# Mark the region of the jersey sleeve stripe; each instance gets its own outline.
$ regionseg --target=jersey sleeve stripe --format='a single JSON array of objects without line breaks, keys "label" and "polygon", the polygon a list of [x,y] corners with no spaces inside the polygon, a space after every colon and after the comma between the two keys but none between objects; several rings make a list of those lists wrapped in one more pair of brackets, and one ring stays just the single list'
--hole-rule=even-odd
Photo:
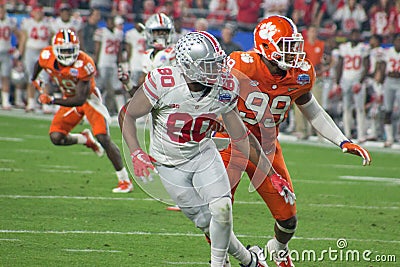
[{"label": "jersey sleeve stripe", "polygon": [[155,82],[154,82],[152,77],[150,73],[150,71],[147,76],[148,80],[151,84],[154,89],[157,90],[156,87],[157,87]]},{"label": "jersey sleeve stripe", "polygon": [[159,99],[157,95],[151,90],[146,81],[144,84],[143,82],[143,86],[144,88],[153,98],[158,100]]}]

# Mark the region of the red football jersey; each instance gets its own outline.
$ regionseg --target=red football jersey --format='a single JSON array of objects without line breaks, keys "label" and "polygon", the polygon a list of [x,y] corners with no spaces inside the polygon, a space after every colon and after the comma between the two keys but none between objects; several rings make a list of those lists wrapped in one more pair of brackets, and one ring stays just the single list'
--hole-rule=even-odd
[{"label": "red football jersey", "polygon": [[287,118],[290,107],[297,98],[311,90],[315,80],[315,72],[314,68],[309,60],[305,60],[300,68],[292,68],[288,70],[285,77],[277,77],[272,75],[268,68],[262,60],[262,56],[253,51],[247,52],[233,52],[230,56],[228,63],[233,68],[232,73],[237,76],[240,82],[240,95],[237,106],[240,114],[246,125],[257,138],[265,150],[267,145],[271,145],[270,141],[275,139],[278,134],[278,130],[279,124]]},{"label": "red football jersey", "polygon": [[97,94],[95,88],[96,85],[94,77],[95,77],[96,69],[93,59],[88,55],[81,50],[76,61],[72,66],[64,66],[58,63],[55,55],[51,46],[48,46],[41,51],[39,58],[39,64],[52,78],[59,87],[65,97],[75,96],[76,92],[76,86],[79,80],[90,81],[91,93]]}]

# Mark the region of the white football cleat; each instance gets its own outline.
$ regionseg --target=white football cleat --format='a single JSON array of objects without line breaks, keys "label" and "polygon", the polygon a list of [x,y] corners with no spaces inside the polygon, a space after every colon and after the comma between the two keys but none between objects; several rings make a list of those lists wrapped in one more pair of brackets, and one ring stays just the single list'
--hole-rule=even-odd
[{"label": "white football cleat", "polygon": [[89,129],[85,129],[80,133],[83,135],[87,138],[86,145],[85,143],[86,147],[90,148],[100,157],[102,157],[104,154],[104,148],[96,141],[91,132]]},{"label": "white football cleat", "polygon": [[257,246],[248,247],[247,248],[250,252],[252,257],[251,262],[247,265],[240,264],[240,266],[245,267],[268,267],[267,263],[266,262],[266,258],[264,254],[264,250],[261,247]]},{"label": "white football cleat", "polygon": [[276,265],[276,266],[281,267],[293,267],[295,266],[292,261],[289,254],[289,250],[286,246],[286,249],[282,250],[279,250],[276,248],[275,241],[276,240],[272,239],[267,242],[267,248],[268,252],[271,256],[272,253],[272,258]]},{"label": "white football cleat", "polygon": [[114,193],[129,193],[133,191],[133,185],[131,181],[119,181],[118,186],[111,191]]}]

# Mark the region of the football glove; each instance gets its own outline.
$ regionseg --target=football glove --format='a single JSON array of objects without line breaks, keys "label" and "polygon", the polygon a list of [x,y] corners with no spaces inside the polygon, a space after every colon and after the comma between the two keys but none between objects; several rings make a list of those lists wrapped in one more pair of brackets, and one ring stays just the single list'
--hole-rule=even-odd
[{"label": "football glove", "polygon": [[54,104],[54,97],[52,96],[47,95],[49,94],[43,93],[39,95],[38,101],[42,104]]},{"label": "football glove", "polygon": [[156,171],[154,165],[153,167],[152,162],[156,162],[156,160],[144,152],[144,151],[140,148],[131,153],[131,156],[135,175],[140,178],[143,182],[147,182],[147,180],[152,181],[153,179],[150,174],[149,169]]},{"label": "football glove", "polygon": [[362,89],[362,85],[359,83],[357,83],[352,86],[352,90],[354,94],[358,94],[361,90]]},{"label": "football glove", "polygon": [[120,64],[118,66],[118,78],[121,82],[122,83],[125,90],[129,92],[131,89],[132,91],[133,84],[131,80],[130,79],[130,71],[125,71],[123,66],[124,65]]},{"label": "football glove", "polygon": [[290,205],[294,205],[296,198],[295,194],[289,183],[278,174],[276,173],[269,177],[273,186],[284,199],[286,203],[289,203]]},{"label": "football glove", "polygon": [[363,166],[370,165],[371,161],[371,158],[369,152],[365,149],[358,145],[353,143],[350,141],[345,141],[340,144],[340,147],[344,153],[348,153],[359,156],[363,158]]}]

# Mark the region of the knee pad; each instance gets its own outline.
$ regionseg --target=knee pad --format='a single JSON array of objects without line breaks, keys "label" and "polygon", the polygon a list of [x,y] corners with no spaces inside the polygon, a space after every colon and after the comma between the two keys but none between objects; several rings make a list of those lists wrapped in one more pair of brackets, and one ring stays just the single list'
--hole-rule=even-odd
[{"label": "knee pad", "polygon": [[231,224],[232,222],[232,203],[230,198],[228,197],[223,197],[213,201],[209,204],[209,208],[212,216],[215,221],[222,224]]},{"label": "knee pad", "polygon": [[292,217],[286,220],[281,221],[283,220],[276,221],[276,225],[279,230],[285,233],[291,234],[295,232],[297,225],[297,217],[295,216]]}]

